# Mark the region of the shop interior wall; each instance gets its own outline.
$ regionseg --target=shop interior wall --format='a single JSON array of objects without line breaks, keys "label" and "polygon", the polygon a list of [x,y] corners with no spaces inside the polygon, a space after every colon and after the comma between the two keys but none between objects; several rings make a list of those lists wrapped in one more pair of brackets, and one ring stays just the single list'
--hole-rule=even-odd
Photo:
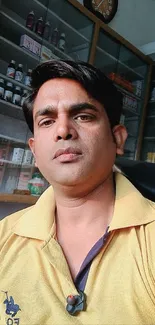
[{"label": "shop interior wall", "polygon": [[[135,46],[139,47],[150,42],[155,41],[155,0],[118,0],[118,10],[113,20],[109,23],[109,27],[110,27],[126,39]],[[83,4],[83,0],[77,0],[82,4]]]}]

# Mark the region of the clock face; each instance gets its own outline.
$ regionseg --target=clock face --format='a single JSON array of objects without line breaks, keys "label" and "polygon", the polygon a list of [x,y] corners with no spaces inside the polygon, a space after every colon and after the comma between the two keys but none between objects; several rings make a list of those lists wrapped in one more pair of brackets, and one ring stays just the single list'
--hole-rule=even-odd
[{"label": "clock face", "polygon": [[109,23],[113,18],[114,17],[117,10],[118,4],[118,0],[84,0],[84,3],[85,7],[86,7],[95,14],[95,15],[106,23]]}]

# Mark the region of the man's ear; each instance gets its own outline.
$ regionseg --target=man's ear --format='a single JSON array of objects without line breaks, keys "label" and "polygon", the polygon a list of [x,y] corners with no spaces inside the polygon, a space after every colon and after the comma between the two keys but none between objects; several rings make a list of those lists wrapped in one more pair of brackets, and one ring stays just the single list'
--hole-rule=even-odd
[{"label": "man's ear", "polygon": [[119,124],[114,127],[112,131],[115,139],[116,145],[116,153],[119,155],[123,155],[124,153],[124,147],[128,134],[126,129],[124,125]]},{"label": "man's ear", "polygon": [[28,143],[31,150],[33,154],[35,161],[35,167],[37,167],[36,159],[35,154],[35,143],[34,138],[29,138]]}]

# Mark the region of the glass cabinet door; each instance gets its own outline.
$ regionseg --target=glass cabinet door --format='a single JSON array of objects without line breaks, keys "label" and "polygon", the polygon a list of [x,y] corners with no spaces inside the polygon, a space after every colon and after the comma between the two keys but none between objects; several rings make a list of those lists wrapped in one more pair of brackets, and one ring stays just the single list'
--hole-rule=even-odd
[{"label": "glass cabinet door", "polygon": [[[65,0],[28,0],[24,1],[16,0],[1,0],[0,13],[0,91],[0,192],[11,193],[19,193],[28,189],[28,183],[37,170],[34,164],[34,160],[28,146],[28,139],[31,135],[25,122],[21,106],[24,99],[28,94],[31,88],[30,82],[31,78],[31,71],[41,62],[56,58],[60,59],[81,60],[88,62],[94,27],[93,22]],[[46,189],[47,184],[44,180]]]},{"label": "glass cabinet door", "polygon": [[112,79],[113,73],[114,75],[117,71],[117,64],[119,56],[120,44],[103,31],[101,30],[99,34],[99,38],[97,44],[96,50],[95,57],[94,65],[98,68],[102,70],[106,75],[108,77]]},{"label": "glass cabinet door", "polygon": [[144,62],[132,52],[118,41],[114,40],[112,37],[105,33],[102,29],[100,32],[96,50],[95,62],[95,66],[99,68],[113,81],[115,85],[118,89],[123,95],[123,109],[120,122],[126,126],[128,133],[128,138],[125,145],[125,152],[124,157],[130,159],[135,159],[137,145],[137,141],[139,133],[139,128],[141,119],[141,115],[143,106],[143,102],[145,90],[145,83],[147,75],[147,64]]},{"label": "glass cabinet door", "polygon": [[142,160],[155,163],[155,65],[153,68],[152,75],[152,79],[151,84],[149,101],[147,111],[147,116],[145,122],[144,134],[143,141],[141,157]]},{"label": "glass cabinet door", "polygon": [[94,23],[66,0],[49,0],[48,9],[46,19],[49,23],[51,27],[51,33],[47,42],[44,38],[43,44],[49,48],[53,52],[52,56],[59,57],[63,59],[80,60],[87,62],[89,60],[89,56],[91,45],[94,27]]},{"label": "glass cabinet door", "polygon": [[121,85],[117,85],[120,89],[124,96],[123,101],[123,107],[124,123],[126,127],[128,132],[128,136],[125,147],[125,153],[124,157],[131,159],[134,159],[136,154],[138,135],[139,137],[139,130],[142,114],[143,105],[145,93],[146,83],[148,68],[147,64],[142,59],[137,56],[131,51],[124,46],[121,45],[120,50],[118,63],[117,68],[117,74],[120,79]]},{"label": "glass cabinet door", "polygon": [[30,90],[30,78],[31,70],[40,62],[38,43],[32,43],[32,31],[26,27],[25,16],[25,9],[23,1],[21,7],[21,1],[14,1],[2,0],[0,10],[0,22],[1,26],[0,33],[0,105],[0,192],[9,193],[20,193],[20,191],[28,194],[28,182],[31,178],[35,170],[34,161],[30,150],[27,143],[27,139],[31,135],[25,122],[21,106],[24,99],[28,94]]}]

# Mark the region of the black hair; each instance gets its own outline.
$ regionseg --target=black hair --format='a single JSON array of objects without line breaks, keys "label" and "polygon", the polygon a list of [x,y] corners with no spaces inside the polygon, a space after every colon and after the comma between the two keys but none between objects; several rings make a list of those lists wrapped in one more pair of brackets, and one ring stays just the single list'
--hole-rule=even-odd
[{"label": "black hair", "polygon": [[58,78],[65,78],[74,80],[80,83],[81,85],[91,97],[95,99],[102,104],[108,116],[111,127],[112,128],[119,123],[122,109],[122,100],[123,96],[117,89],[114,85],[112,81],[100,70],[89,64],[81,61],[77,62],[69,60],[52,60],[43,63],[37,66],[32,72],[32,83],[31,81],[32,90],[28,97],[25,100],[23,106],[23,110],[26,121],[32,133],[33,133],[33,105],[38,92],[40,87],[47,81],[51,79]]}]

